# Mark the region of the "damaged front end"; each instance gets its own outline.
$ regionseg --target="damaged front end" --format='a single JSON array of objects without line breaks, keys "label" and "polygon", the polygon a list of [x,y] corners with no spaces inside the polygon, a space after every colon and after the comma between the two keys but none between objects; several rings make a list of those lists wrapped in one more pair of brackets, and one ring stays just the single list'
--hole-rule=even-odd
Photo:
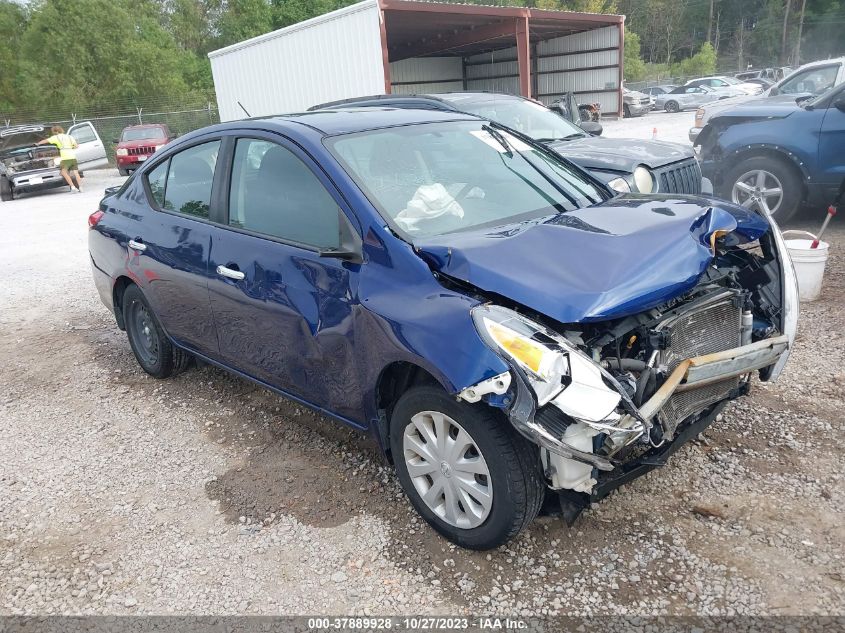
[{"label": "damaged front end", "polygon": [[562,515],[571,522],[589,502],[601,499],[618,486],[665,463],[670,454],[709,425],[727,401],[748,393],[752,373],[758,371],[761,380],[774,380],[781,373],[795,337],[798,310],[797,283],[779,228],[770,220],[770,228],[753,241],[713,227],[705,233],[713,258],[692,289],[662,304],[639,313],[606,321],[564,324],[518,309],[487,303],[473,309],[473,320],[483,341],[509,363],[509,371],[464,389],[458,397],[471,402],[483,401],[505,410],[514,428],[538,446],[548,487],[559,492]]}]

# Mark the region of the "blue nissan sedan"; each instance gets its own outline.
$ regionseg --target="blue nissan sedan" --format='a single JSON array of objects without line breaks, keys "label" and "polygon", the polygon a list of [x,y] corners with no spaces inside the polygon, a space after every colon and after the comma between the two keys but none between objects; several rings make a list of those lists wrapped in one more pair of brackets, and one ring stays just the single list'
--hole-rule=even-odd
[{"label": "blue nissan sedan", "polygon": [[230,122],[192,132],[157,153],[89,217],[89,246],[95,283],[145,372],[162,379],[188,368],[193,358],[217,365],[372,435],[394,467],[411,503],[432,527],[460,546],[478,549],[494,548],[520,533],[542,509],[572,522],[582,509],[627,481],[663,464],[678,447],[708,426],[727,402],[748,392],[752,374],[771,381],[781,373],[794,339],[798,310],[795,277],[777,226],[766,217],[733,204],[697,196],[613,194],[604,185],[547,148],[492,121],[452,112],[365,108]]}]

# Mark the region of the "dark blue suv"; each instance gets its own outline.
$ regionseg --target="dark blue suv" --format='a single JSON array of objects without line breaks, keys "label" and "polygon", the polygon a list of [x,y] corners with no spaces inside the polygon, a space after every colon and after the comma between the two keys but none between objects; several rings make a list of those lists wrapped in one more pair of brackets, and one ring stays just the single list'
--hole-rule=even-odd
[{"label": "dark blue suv", "polygon": [[784,96],[746,102],[711,118],[700,134],[702,168],[704,175],[712,180],[718,193],[737,204],[773,215],[782,223],[792,218],[803,203],[819,206],[831,204],[845,179],[845,83],[829,89],[817,97],[807,99]]},{"label": "dark blue suv", "polygon": [[664,463],[672,452],[711,423],[726,402],[747,392],[753,372],[770,381],[783,370],[796,329],[796,281],[779,232],[769,219],[729,203],[685,195],[618,195],[543,145],[485,119],[453,112],[366,108],[232,122],[192,132],[158,152],[90,216],[89,246],[95,283],[145,372],[162,379],[185,369],[196,356],[375,436],[414,506],[433,527],[463,547],[492,548],[508,540],[533,521],[545,499],[568,519],[621,484]]}]

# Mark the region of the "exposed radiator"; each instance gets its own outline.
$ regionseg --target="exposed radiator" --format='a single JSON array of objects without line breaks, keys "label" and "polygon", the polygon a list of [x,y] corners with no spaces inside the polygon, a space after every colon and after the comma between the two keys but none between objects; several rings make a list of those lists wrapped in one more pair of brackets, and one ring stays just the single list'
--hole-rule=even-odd
[{"label": "exposed radiator", "polygon": [[[704,302],[691,305],[689,309],[666,319],[656,329],[667,332],[669,336],[669,347],[661,353],[660,364],[667,367],[670,373],[684,359],[740,347],[741,343],[741,307],[732,291],[717,294]],[[674,394],[659,412],[658,417],[664,427],[673,430],[683,420],[725,397],[739,386],[740,378],[736,377],[727,380]]]}]

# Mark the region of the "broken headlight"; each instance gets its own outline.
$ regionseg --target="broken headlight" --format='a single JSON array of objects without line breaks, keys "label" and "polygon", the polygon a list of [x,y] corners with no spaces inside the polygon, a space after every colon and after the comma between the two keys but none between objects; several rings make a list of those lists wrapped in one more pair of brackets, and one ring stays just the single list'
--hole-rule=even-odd
[{"label": "broken headlight", "polygon": [[535,393],[539,406],[543,406],[558,395],[566,385],[570,373],[569,354],[574,348],[564,338],[536,323],[509,309],[492,305],[475,307],[471,312],[474,323],[482,338],[493,350],[513,361],[522,369]]}]

